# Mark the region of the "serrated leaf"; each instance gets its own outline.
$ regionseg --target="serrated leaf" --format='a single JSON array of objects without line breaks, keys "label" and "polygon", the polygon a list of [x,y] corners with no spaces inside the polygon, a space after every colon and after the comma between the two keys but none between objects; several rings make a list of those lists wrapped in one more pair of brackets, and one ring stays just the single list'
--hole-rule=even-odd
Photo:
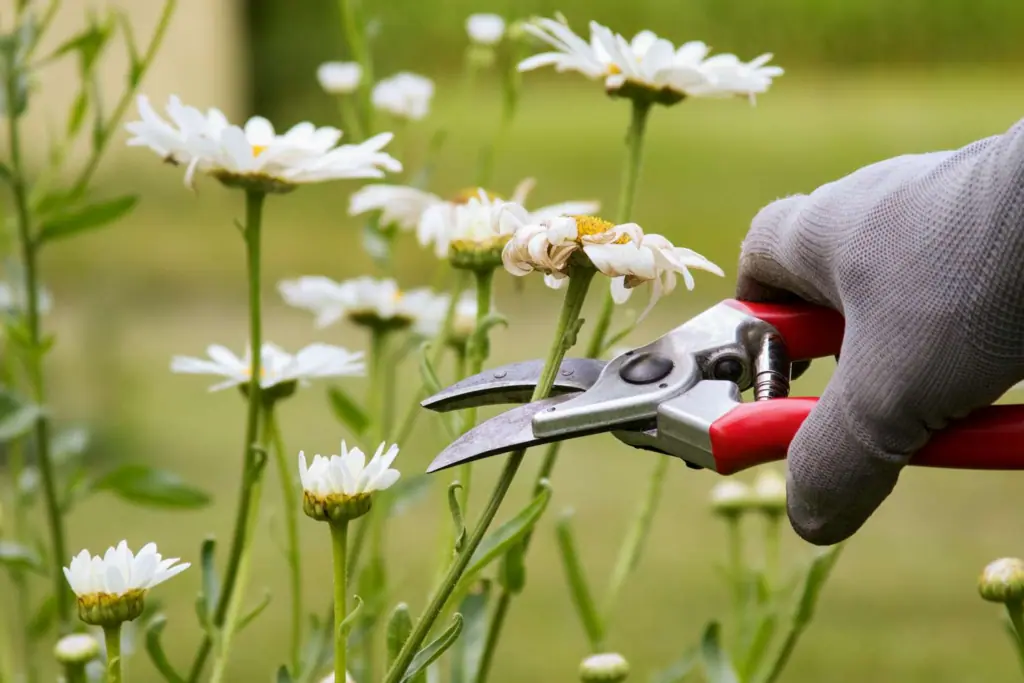
[{"label": "serrated leaf", "polygon": [[119,467],[100,478],[95,485],[95,490],[108,490],[127,501],[146,506],[185,509],[195,509],[204,507],[211,502],[210,496],[201,490],[188,484],[176,474],[142,465],[134,464],[127,464]]},{"label": "serrated leaf", "polygon": [[698,661],[698,653],[696,647],[687,652],[681,657],[666,668],[652,675],[650,679],[650,683],[681,683],[694,668]]},{"label": "serrated leaf", "polygon": [[515,516],[501,525],[486,536],[474,552],[459,584],[463,592],[465,587],[475,580],[477,574],[496,559],[508,551],[511,545],[521,540],[523,536],[531,530],[543,513],[551,497],[551,486],[545,479],[541,484],[541,490],[535,498]]},{"label": "serrated leaf", "polygon": [[438,637],[419,651],[413,658],[405,674],[400,680],[404,683],[410,681],[437,659],[455,642],[461,632],[463,625],[463,619],[461,614],[456,613],[453,617],[452,622]]},{"label": "serrated leaf", "polygon": [[40,573],[43,573],[43,567],[42,560],[38,554],[29,547],[14,542],[0,541],[0,565],[16,571],[21,570],[28,570]]},{"label": "serrated leaf", "polygon": [[604,628],[580,561],[571,524],[571,512],[566,512],[556,525],[556,536],[561,559],[569,585],[571,598],[592,650],[599,651],[603,636]]},{"label": "serrated leaf", "polygon": [[451,683],[472,683],[477,680],[480,664],[487,638],[488,613],[487,608],[492,595],[491,582],[485,579],[480,581],[461,602],[457,612],[463,615],[464,621],[463,633],[455,644],[451,660]]},{"label": "serrated leaf", "polygon": [[702,637],[700,649],[706,679],[708,683],[739,683],[738,677],[720,641],[720,623],[712,621],[707,625]]},{"label": "serrated leaf", "polygon": [[43,413],[40,407],[35,405],[25,405],[0,419],[0,443],[5,443],[25,436],[33,427],[36,421]]},{"label": "serrated leaf", "polygon": [[341,388],[333,385],[328,388],[328,396],[331,408],[336,418],[353,432],[354,436],[363,436],[371,423],[371,419],[364,409]]},{"label": "serrated leaf", "polygon": [[43,221],[37,236],[38,243],[43,243],[66,238],[86,231],[98,229],[124,216],[134,208],[138,200],[138,195],[129,195],[91,204],[53,216]]},{"label": "serrated leaf", "polygon": [[157,613],[148,623],[145,635],[145,648],[154,666],[168,683],[185,683],[184,679],[175,671],[164,651],[161,641],[161,636],[166,624],[166,616]]}]

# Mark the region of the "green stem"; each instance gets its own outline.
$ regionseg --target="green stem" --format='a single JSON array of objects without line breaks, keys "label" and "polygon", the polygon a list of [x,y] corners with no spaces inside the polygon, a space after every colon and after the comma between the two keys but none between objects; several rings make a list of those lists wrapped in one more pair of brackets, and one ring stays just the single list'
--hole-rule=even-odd
[{"label": "green stem", "polygon": [[[51,569],[59,626],[62,633],[70,629],[71,609],[70,590],[63,576],[62,564],[67,556],[64,527],[57,495],[54,468],[50,451],[50,426],[46,411],[46,397],[42,363],[44,354],[39,306],[38,246],[33,238],[27,188],[21,152],[19,117],[13,113],[8,116],[11,178],[10,182],[14,199],[17,228],[23,263],[24,280],[23,285],[27,301],[26,322],[30,348],[25,359],[31,393],[34,403],[42,409],[34,424],[34,438],[44,497],[51,549]],[[18,76],[17,68],[12,67],[7,75],[7,102],[15,102]]]},{"label": "green stem", "polygon": [[727,541],[727,560],[729,569],[730,581],[732,587],[734,615],[737,621],[736,627],[739,628],[739,619],[742,614],[742,609],[745,575],[745,569],[743,555],[743,536],[742,521],[739,514],[734,514],[726,517]]},{"label": "green stem", "polygon": [[360,119],[360,132],[365,137],[353,138],[356,143],[372,135],[373,131],[373,110],[371,104],[371,87],[374,79],[371,54],[358,18],[357,0],[339,0],[339,7],[346,41],[353,59],[359,63],[362,68],[362,73],[357,92],[359,100],[358,114]]},{"label": "green stem", "polygon": [[101,161],[103,154],[114,134],[119,128],[119,124],[146,74],[152,64],[165,36],[176,7],[178,0],[166,0],[151,40],[138,65],[137,69],[129,79],[129,84],[114,108],[112,114],[97,136],[89,159],[72,186],[70,197],[77,198],[84,194]]},{"label": "green stem", "polygon": [[[463,548],[457,555],[446,575],[434,592],[427,607],[387,673],[384,683],[398,683],[404,675],[413,657],[430,631],[470,561],[473,554],[483,539],[505,496],[525,455],[525,448],[514,452],[510,455],[494,489],[473,531]],[[532,400],[539,400],[548,396],[562,360],[573,341],[571,332],[575,329],[594,271],[586,270],[571,275],[552,344],[542,372],[532,396]]]},{"label": "green stem", "polygon": [[346,681],[347,673],[347,637],[342,625],[347,615],[347,550],[348,520],[329,523],[331,533],[334,574],[334,639],[335,663],[334,667],[335,681],[342,682]]},{"label": "green stem", "polygon": [[303,614],[301,556],[299,537],[298,515],[300,507],[294,464],[285,449],[281,433],[274,410],[270,408],[265,411],[266,429],[273,446],[281,486],[286,530],[286,547],[291,597],[291,671],[298,672],[301,662],[302,632]]},{"label": "green stem", "polygon": [[[622,179],[618,211],[618,224],[629,222],[632,213],[641,166],[644,136],[651,105],[632,101],[631,119],[626,139],[627,154]],[[602,300],[601,309],[585,354],[587,358],[598,358],[603,353],[614,310],[614,304],[609,287],[605,292]],[[546,450],[535,480],[535,491],[540,481],[551,478],[563,441],[550,444]],[[489,641],[497,642],[504,624],[504,616],[508,610],[493,612],[488,632]],[[524,552],[528,548],[533,533],[527,533],[523,538]],[[498,604],[512,598],[503,590],[498,599]],[[483,683],[484,678],[480,678],[474,683]]]},{"label": "green stem", "polygon": [[[473,683],[484,683],[490,673],[499,640],[501,633],[501,626],[504,622],[511,605],[513,594],[507,591],[502,591],[493,610],[483,650],[475,677],[472,679]],[[495,624],[499,625],[497,629],[492,628]]]},{"label": "green stem", "polygon": [[339,104],[339,111],[343,128],[342,129],[348,138],[355,140],[361,140],[365,138],[360,125],[358,108],[350,95],[347,94],[338,96]]},{"label": "green stem", "polygon": [[366,447],[374,447],[386,438],[386,428],[384,424],[385,403],[386,399],[384,388],[384,381],[388,336],[387,330],[373,327],[371,335],[369,389],[367,399],[367,404],[374,416],[375,430],[375,440]]},{"label": "green stem", "polygon": [[795,650],[803,631],[803,626],[794,623],[788,630],[782,646],[776,655],[769,673],[759,683],[774,683],[781,675],[787,665],[790,658]]},{"label": "green stem", "polygon": [[[475,331],[473,337],[475,341],[467,351],[468,367],[468,374],[458,373],[455,379],[461,379],[481,372],[489,354],[489,344],[485,335],[480,335],[479,330],[484,320],[490,315],[493,297],[493,289],[494,269],[489,268],[474,271],[477,309]],[[462,485],[461,493],[463,510],[466,514],[470,493],[472,470],[472,464],[468,463],[459,467],[459,479]],[[466,430],[473,428],[477,422],[477,407],[471,407],[465,411],[465,420],[462,427]]]},{"label": "green stem", "polygon": [[1017,600],[1005,603],[1007,613],[1016,636],[1015,638],[1020,662],[1024,668],[1024,602]]},{"label": "green stem", "polygon": [[780,561],[780,552],[782,528],[782,515],[777,513],[765,513],[766,534],[765,539],[765,572],[770,585],[774,584],[781,572]]},{"label": "green stem", "polygon": [[635,568],[649,534],[653,519],[662,495],[664,482],[671,462],[669,458],[659,455],[649,479],[647,492],[623,543],[607,588],[602,619],[602,623],[608,624],[619,594],[627,579]]},{"label": "green stem", "polygon": [[[223,626],[233,597],[243,553],[249,541],[248,526],[250,510],[259,494],[258,486],[259,478],[243,476],[252,469],[256,458],[254,447],[257,438],[262,395],[260,383],[262,339],[261,316],[261,230],[264,193],[249,189],[246,193],[246,213],[244,235],[246,247],[249,300],[249,345],[251,352],[251,378],[247,388],[248,407],[243,446],[243,475],[241,483],[231,546],[221,594],[213,616],[213,626],[218,629]],[[198,681],[212,646],[211,634],[205,633],[189,674],[189,683]]]},{"label": "green stem", "polygon": [[85,666],[84,664],[68,664],[64,666],[64,679],[65,683],[87,683],[87,678]]},{"label": "green stem", "polygon": [[106,683],[121,683],[122,679],[122,665],[120,631],[122,626],[119,624],[112,626],[103,626],[105,640],[107,661],[106,668]]}]

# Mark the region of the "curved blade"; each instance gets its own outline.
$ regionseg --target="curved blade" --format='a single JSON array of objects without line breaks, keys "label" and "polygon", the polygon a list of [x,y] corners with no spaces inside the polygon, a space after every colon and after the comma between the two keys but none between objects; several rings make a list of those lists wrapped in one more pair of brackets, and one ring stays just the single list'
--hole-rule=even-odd
[{"label": "curved blade", "polygon": [[[423,400],[420,404],[425,408],[439,412],[445,412],[473,407],[514,403],[525,403],[529,401],[539,379],[544,364],[543,360],[533,360],[496,367],[464,379]],[[551,395],[556,396],[584,391],[593,386],[605,365],[605,361],[586,358],[570,358],[563,361],[556,376]]]},{"label": "curved blade", "polygon": [[574,437],[575,435],[544,439],[535,438],[532,428],[533,415],[572,398],[572,394],[567,395],[556,396],[519,406],[483,422],[454,441],[437,456],[428,467],[427,472],[430,473],[495,455]]}]

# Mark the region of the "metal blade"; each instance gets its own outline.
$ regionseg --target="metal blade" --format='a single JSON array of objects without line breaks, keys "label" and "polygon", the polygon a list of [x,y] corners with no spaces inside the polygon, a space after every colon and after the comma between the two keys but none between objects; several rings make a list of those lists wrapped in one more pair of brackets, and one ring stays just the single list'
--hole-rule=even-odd
[{"label": "metal blade", "polygon": [[[497,367],[461,380],[422,401],[422,407],[438,412],[445,412],[473,407],[514,403],[525,403],[529,401],[540,377],[544,362],[540,360],[531,360]],[[570,358],[563,361],[556,376],[551,395],[556,396],[584,391],[593,386],[607,362],[588,358]]]},{"label": "metal blade", "polygon": [[427,472],[432,473],[454,466],[496,455],[569,438],[575,435],[544,439],[535,438],[532,428],[532,420],[534,415],[572,398],[572,394],[552,397],[514,408],[484,422],[462,435],[441,452],[428,467]]}]

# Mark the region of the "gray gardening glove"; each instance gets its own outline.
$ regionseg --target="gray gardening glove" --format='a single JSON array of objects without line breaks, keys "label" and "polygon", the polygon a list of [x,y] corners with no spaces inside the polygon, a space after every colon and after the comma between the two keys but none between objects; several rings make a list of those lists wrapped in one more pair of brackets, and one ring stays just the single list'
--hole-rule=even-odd
[{"label": "gray gardening glove", "polygon": [[930,434],[974,409],[991,404],[1024,376],[1024,124],[1022,120],[1004,134],[987,138],[959,150],[904,156],[873,164],[812,192],[775,201],[757,214],[741,250],[737,297],[751,301],[781,301],[795,297],[835,308],[845,315],[846,329],[839,365],[819,402],[794,439],[788,454],[788,513],[795,531],[808,542],[828,546],[854,534],[894,489],[902,467],[928,441]]}]

